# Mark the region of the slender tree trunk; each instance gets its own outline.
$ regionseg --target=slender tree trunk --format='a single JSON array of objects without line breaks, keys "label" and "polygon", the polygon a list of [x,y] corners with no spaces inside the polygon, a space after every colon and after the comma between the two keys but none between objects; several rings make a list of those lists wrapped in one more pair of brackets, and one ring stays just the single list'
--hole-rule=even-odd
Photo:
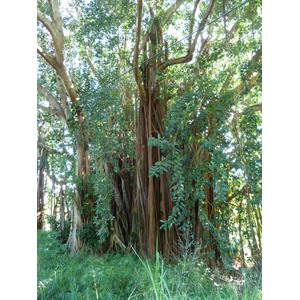
[{"label": "slender tree trunk", "polygon": [[55,189],[54,174],[52,174],[52,178],[51,181],[52,185],[51,190],[51,210],[50,215],[52,216],[54,215],[55,207]]},{"label": "slender tree trunk", "polygon": [[242,222],[241,218],[242,210],[242,200],[240,200],[239,215],[238,214],[239,228],[239,233],[240,247],[241,263],[243,269],[245,266],[245,262],[244,247],[242,231]]},{"label": "slender tree trunk", "polygon": [[252,205],[252,207],[255,213],[257,228],[257,232],[259,247],[261,253],[262,247],[262,242],[261,237],[262,231],[262,227],[260,217],[259,219],[258,209],[256,205]]},{"label": "slender tree trunk", "polygon": [[37,229],[43,229],[44,208],[44,189],[45,173],[45,169],[47,161],[47,151],[41,147],[40,152],[40,161],[38,173],[37,192]]},{"label": "slender tree trunk", "polygon": [[65,194],[63,189],[63,185],[61,185],[61,190],[60,194],[61,198],[60,205],[60,223],[61,239],[63,242],[65,239],[64,233],[65,221],[65,202],[64,197],[65,199]]}]

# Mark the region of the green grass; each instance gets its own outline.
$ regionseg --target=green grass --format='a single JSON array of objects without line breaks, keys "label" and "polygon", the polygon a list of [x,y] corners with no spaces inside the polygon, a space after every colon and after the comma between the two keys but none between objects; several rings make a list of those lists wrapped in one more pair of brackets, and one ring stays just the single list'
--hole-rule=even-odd
[{"label": "green grass", "polygon": [[243,284],[234,280],[230,282],[228,276],[208,270],[204,263],[192,257],[174,264],[166,265],[157,253],[155,260],[149,261],[142,259],[135,253],[131,255],[109,254],[100,257],[82,252],[72,257],[63,250],[65,246],[60,243],[55,232],[38,231],[37,236],[38,240],[37,259],[37,279],[38,299],[131,299],[183,299],[261,299],[261,278],[249,269],[243,273]]}]

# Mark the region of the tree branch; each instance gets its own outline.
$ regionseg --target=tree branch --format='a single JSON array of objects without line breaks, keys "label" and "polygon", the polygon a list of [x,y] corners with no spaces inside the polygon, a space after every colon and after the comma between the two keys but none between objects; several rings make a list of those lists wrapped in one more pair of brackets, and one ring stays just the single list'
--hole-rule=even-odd
[{"label": "tree branch", "polygon": [[44,51],[38,44],[37,49],[38,54],[42,56],[46,61],[49,64],[57,71],[58,69],[57,63],[56,62],[54,58],[55,57],[53,57],[45,51]]},{"label": "tree branch", "polygon": [[[169,7],[165,13],[164,16],[160,22],[161,28],[169,21],[172,16],[176,11],[185,1],[186,0],[177,0],[174,4]],[[144,48],[147,41],[147,35],[145,35],[142,42],[140,47],[139,48],[140,50]],[[154,13],[153,11],[151,12],[152,7],[151,9],[150,7],[150,13],[153,19],[154,17]]]},{"label": "tree branch", "polygon": [[52,175],[46,170],[47,175],[50,179],[51,181],[59,185],[61,185],[65,184],[65,181],[64,180],[60,180],[56,179],[56,178],[53,173],[53,175]]},{"label": "tree branch", "polygon": [[[56,98],[46,89],[39,84],[37,84],[37,89],[40,94],[47,100],[53,109],[56,110],[56,111],[61,109],[61,106]],[[66,124],[66,118],[65,114],[63,110],[62,110],[57,114]]]},{"label": "tree branch", "polygon": [[[242,90],[245,87],[246,83],[246,82],[256,70],[253,68],[251,68],[251,65],[259,59],[262,55],[262,49],[260,48],[251,59],[249,62],[250,70],[246,73],[244,81],[240,86],[236,88],[237,92],[238,90]],[[233,70],[232,70],[227,77],[220,91],[220,93],[223,93],[230,83],[233,75],[234,74]]]},{"label": "tree branch", "polygon": [[69,159],[74,160],[74,157],[70,154],[69,153],[65,147],[63,145],[63,150],[61,151],[59,151],[55,149],[49,147],[44,144],[40,138],[37,142],[37,146],[38,148],[42,148],[45,149],[48,153],[56,155],[61,155],[66,154],[66,155]]},{"label": "tree branch", "polygon": [[[195,49],[197,42],[198,39],[202,31],[202,27],[206,24],[208,17],[210,14],[212,10],[216,0],[211,0],[211,1],[200,24],[199,25],[198,30],[194,39],[192,43],[189,42],[190,47],[189,45],[186,55],[178,58],[170,59],[166,61],[163,62],[160,67],[160,70],[163,70],[169,66],[172,65],[180,64],[188,62],[192,60]],[[192,32],[193,27],[190,26],[190,32]]]},{"label": "tree branch", "polygon": [[192,56],[195,49],[195,47],[197,43],[198,38],[202,31],[203,27],[204,27],[211,12],[213,8],[216,1],[217,0],[211,0],[211,1],[206,11],[202,20],[199,25],[198,30],[195,37],[193,42],[191,46],[188,50],[188,54]]},{"label": "tree branch", "polygon": [[257,104],[249,106],[245,108],[244,108],[242,112],[236,112],[233,117],[233,119],[240,117],[242,115],[248,111],[258,111],[262,112],[262,104]]},{"label": "tree branch", "polygon": [[[79,98],[72,82],[64,64],[64,44],[63,25],[61,15],[59,11],[59,0],[48,0],[52,11],[52,21],[51,25],[52,30],[51,34],[54,47],[55,56],[52,56],[45,52],[42,48],[38,46],[37,52],[45,59],[48,64],[52,66],[60,77],[63,84],[69,96],[72,103],[76,103]],[[51,105],[55,109],[62,109],[55,98],[54,99],[50,97],[51,101],[56,100],[56,102],[53,101]],[[65,112],[61,112],[58,114],[66,120]],[[62,97],[62,103],[67,100],[63,97],[64,93],[61,93]],[[42,94],[43,94],[42,89],[38,88]],[[77,106],[77,110],[80,110],[79,106]],[[60,93],[63,90],[61,86]],[[46,22],[46,25],[49,26]]]},{"label": "tree branch", "polygon": [[250,106],[245,108],[243,112],[246,112],[247,110],[256,111],[261,111],[262,113],[262,104],[254,104],[256,105],[252,105]]},{"label": "tree branch", "polygon": [[96,67],[90,57],[88,53],[87,49],[85,49],[86,57],[88,64],[90,67],[92,71],[92,72],[98,81],[100,85],[101,84],[101,80],[102,81],[100,76],[98,74]]},{"label": "tree branch", "polygon": [[57,99],[46,89],[39,84],[37,84],[37,89],[40,94],[44,96],[44,97],[49,103],[52,107],[54,109],[59,110],[61,107]]},{"label": "tree branch", "polygon": [[38,104],[37,103],[37,108],[43,110],[43,111],[48,113],[53,114],[55,113],[55,109],[54,111],[51,107],[46,107],[42,105]]},{"label": "tree branch", "polygon": [[[242,83],[234,89],[234,96],[236,99],[243,90],[247,84],[249,85],[250,83],[250,88],[257,84],[256,83],[259,75],[260,74],[257,74],[252,77],[251,78],[252,74],[256,71],[254,68],[251,68],[251,65],[259,59],[262,55],[262,49],[260,48],[251,59],[249,63],[250,69],[246,74],[244,79]],[[249,83],[248,81],[249,79]]]},{"label": "tree branch", "polygon": [[52,36],[53,36],[54,32],[54,30],[53,26],[52,21],[45,16],[38,10],[37,13],[37,19],[45,26]]},{"label": "tree branch", "polygon": [[194,26],[195,16],[197,8],[199,4],[200,0],[196,0],[194,6],[192,17],[190,23],[189,34],[190,36],[188,42],[188,48],[190,48],[192,43],[192,34]]},{"label": "tree branch", "polygon": [[41,140],[40,139],[37,143],[37,147],[40,148],[41,148],[45,149],[48,153],[62,155],[63,153],[61,152],[51,148],[43,144]]},{"label": "tree branch", "polygon": [[155,16],[155,14],[152,7],[148,2],[147,0],[146,3],[150,12],[152,18],[156,17]]},{"label": "tree branch", "polygon": [[51,4],[52,11],[53,15],[53,20],[57,25],[58,27],[62,27],[62,20],[61,15],[59,11],[59,1],[57,0],[53,0],[49,1]]},{"label": "tree branch", "polygon": [[224,14],[223,19],[224,27],[226,42],[228,46],[228,37],[227,30],[226,17],[225,12],[226,14],[226,7],[225,3],[226,4],[225,2],[226,0],[221,1],[223,2],[222,4],[223,16]]},{"label": "tree branch", "polygon": [[[163,18],[162,19],[160,23],[162,28],[166,23],[167,23],[175,12],[185,1],[186,0],[177,0],[174,4],[169,7],[165,13]],[[199,0],[195,0],[197,1]]]},{"label": "tree branch", "polygon": [[[62,67],[64,62],[64,38],[62,26],[62,19],[59,10],[59,4],[58,0],[53,0],[49,1],[52,11],[53,16],[52,21],[51,21],[40,12],[38,10],[37,16],[38,20],[40,20],[44,26],[48,29],[52,37],[55,53],[55,57],[53,58],[56,62],[56,68],[58,67]],[[52,62],[51,66],[52,65],[54,67]],[[44,56],[43,57],[46,59]]]},{"label": "tree branch", "polygon": [[60,77],[58,75],[57,78],[58,88],[62,105],[64,107],[64,111],[65,113],[66,119],[68,119],[70,111],[68,105],[66,94],[66,90]]},{"label": "tree branch", "polygon": [[238,86],[233,90],[235,100],[237,98],[246,86],[247,84],[250,90],[253,86],[255,86],[256,85],[259,74],[257,74],[252,77],[251,77],[249,81],[247,80],[246,80]]}]

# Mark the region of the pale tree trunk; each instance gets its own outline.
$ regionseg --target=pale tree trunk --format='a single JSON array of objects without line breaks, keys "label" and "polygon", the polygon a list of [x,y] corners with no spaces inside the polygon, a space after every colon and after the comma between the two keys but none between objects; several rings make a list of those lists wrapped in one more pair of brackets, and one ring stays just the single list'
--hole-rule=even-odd
[{"label": "pale tree trunk", "polygon": [[[78,251],[84,245],[83,242],[77,233],[82,227],[83,221],[84,221],[80,212],[82,204],[86,201],[92,206],[92,199],[85,199],[86,189],[87,187],[85,183],[87,182],[89,173],[88,147],[88,138],[85,132],[86,128],[86,121],[83,112],[78,113],[78,119],[79,121],[77,137],[77,167],[76,171],[77,175],[77,178],[82,180],[82,186],[80,191],[78,187],[75,193],[75,197],[73,211],[73,216],[72,225],[70,230],[69,245],[70,250],[72,255]],[[89,216],[87,216],[85,221],[89,221]]]},{"label": "pale tree trunk", "polygon": [[[73,210],[72,213],[72,220],[73,218],[71,225],[69,239],[69,247],[71,254],[72,255],[73,255],[81,248],[83,244],[81,239],[77,236],[77,231],[81,229],[82,225],[82,221],[81,217],[80,212],[78,209],[78,205],[74,204]],[[76,192],[76,200],[74,201],[78,201],[78,192]]]},{"label": "pale tree trunk", "polygon": [[[58,88],[60,95],[61,103],[46,89],[38,84],[38,91],[50,103],[50,108],[39,105],[39,108],[49,112],[56,113],[57,117],[68,126],[67,121],[69,113],[69,109],[60,107],[68,105],[65,93],[66,91],[71,103],[76,106],[76,110],[78,121],[78,125],[75,130],[76,134],[76,142],[77,154],[76,152],[77,167],[76,174],[78,178],[82,180],[83,186],[87,188],[91,184],[87,182],[89,171],[88,148],[88,143],[87,122],[86,117],[79,103],[77,103],[79,96],[76,91],[73,83],[67,71],[65,63],[63,24],[61,15],[59,11],[59,0],[49,0],[52,13],[50,18],[38,11],[37,16],[38,20],[42,23],[49,32],[51,36],[55,54],[52,56],[39,46],[37,48],[38,53],[56,72],[59,77],[58,82]],[[77,234],[82,227],[83,221],[88,222],[91,216],[87,216],[84,221],[80,212],[82,203],[86,200],[91,208],[93,204],[93,199],[85,199],[86,190],[77,190],[75,194],[74,205],[72,215],[72,222],[68,242],[72,255],[83,246],[83,242]]]}]

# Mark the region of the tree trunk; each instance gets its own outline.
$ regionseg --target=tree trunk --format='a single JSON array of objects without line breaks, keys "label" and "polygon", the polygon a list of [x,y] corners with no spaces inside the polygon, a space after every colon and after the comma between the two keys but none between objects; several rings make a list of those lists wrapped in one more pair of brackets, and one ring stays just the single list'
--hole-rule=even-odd
[{"label": "tree trunk", "polygon": [[259,210],[257,206],[256,205],[252,205],[253,209],[255,213],[256,222],[257,226],[257,233],[259,245],[259,249],[261,253],[262,247],[262,239],[261,241],[262,228],[261,221],[259,217],[258,210]]},{"label": "tree trunk", "polygon": [[[136,147],[136,172],[134,192],[133,217],[132,230],[133,234],[132,243],[136,249],[143,254],[147,253],[153,256],[156,249],[156,240],[158,249],[157,250],[164,254],[167,258],[171,252],[176,252],[175,242],[176,242],[174,226],[166,232],[160,231],[160,220],[166,220],[171,213],[172,209],[172,203],[169,191],[169,180],[167,174],[162,174],[159,178],[155,177],[149,177],[149,170],[155,163],[161,159],[161,155],[159,147],[151,147],[147,145],[149,138],[164,134],[165,129],[164,122],[164,118],[166,115],[166,100],[163,104],[158,98],[160,89],[159,82],[156,77],[156,66],[157,62],[156,60],[143,66],[143,85],[145,92],[145,97],[141,94],[139,110]],[[150,50],[149,55],[154,54]],[[144,56],[146,51],[144,48]]]},{"label": "tree trunk", "polygon": [[250,229],[250,233],[252,242],[250,244],[250,248],[252,257],[254,261],[255,266],[259,267],[261,264],[260,260],[261,260],[259,253],[258,245],[257,242],[254,230],[252,213],[251,210],[250,201],[249,192],[247,188],[245,188],[245,195],[247,203],[246,209],[248,221]]},{"label": "tree trunk", "polygon": [[65,202],[64,197],[65,199],[65,193],[63,189],[63,185],[61,185],[61,190],[60,194],[61,198],[60,205],[60,222],[61,240],[64,241],[65,241],[64,229],[65,223]]},{"label": "tree trunk", "polygon": [[44,179],[45,169],[47,161],[47,150],[43,148],[39,148],[40,156],[40,161],[38,173],[37,188],[37,229],[43,229],[44,208]]},{"label": "tree trunk", "polygon": [[[77,145],[77,165],[76,172],[78,183],[75,195],[73,210],[73,218],[71,224],[69,240],[68,241],[71,255],[75,254],[78,250],[84,246],[84,244],[78,233],[82,228],[83,223],[86,223],[90,220],[92,211],[93,203],[93,199],[87,196],[88,194],[88,190],[91,186],[88,180],[89,171],[88,148],[88,138],[87,134],[86,121],[82,112],[78,112],[78,118]],[[86,204],[90,209],[87,215],[83,216],[81,212],[82,205]]]},{"label": "tree trunk", "polygon": [[242,210],[242,200],[240,200],[240,204],[238,217],[239,223],[239,232],[240,248],[241,264],[242,268],[246,267],[245,266],[245,262],[244,247],[242,231],[242,222],[241,218]]},{"label": "tree trunk", "polygon": [[[207,217],[210,223],[214,226],[214,217],[215,213],[214,200],[214,191],[213,176],[210,171],[208,174],[208,183],[206,187],[206,195],[205,199],[206,205],[206,211]],[[208,251],[212,254],[209,258],[209,264],[212,269],[215,269],[217,262],[220,258],[220,252],[217,246],[214,235],[212,230],[207,230],[208,242]]]},{"label": "tree trunk", "polygon": [[[205,187],[206,193],[205,201],[206,203],[206,211],[207,217],[212,226],[215,226],[214,222],[215,214],[215,205],[214,200],[215,196],[214,189],[215,191],[214,176],[213,172],[209,168],[211,161],[212,155],[209,153],[204,154],[207,158],[207,168],[208,166],[207,174],[206,189]],[[214,236],[212,230],[208,230],[207,234],[209,239],[208,244],[208,251],[215,254],[209,258],[209,264],[212,269],[214,269],[217,263],[220,259],[221,254],[219,250]],[[213,136],[215,129],[215,120],[213,114],[208,114],[208,129],[207,140]]]}]

